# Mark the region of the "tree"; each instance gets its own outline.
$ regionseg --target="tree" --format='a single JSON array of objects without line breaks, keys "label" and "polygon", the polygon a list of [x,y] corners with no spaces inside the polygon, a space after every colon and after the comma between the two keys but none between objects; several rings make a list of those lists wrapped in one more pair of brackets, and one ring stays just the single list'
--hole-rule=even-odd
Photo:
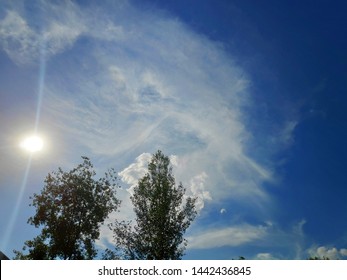
[{"label": "tree", "polygon": [[45,180],[45,184],[43,189],[40,194],[35,194],[30,198],[32,202],[31,206],[37,207],[35,215],[29,218],[28,223],[36,227],[41,228],[41,232],[37,237],[32,240],[26,241],[22,251],[29,250],[27,254],[18,251],[14,251],[17,259],[92,259],[96,256],[97,252],[94,244],[100,233],[99,230],[101,225],[111,212],[116,210],[121,202],[116,197],[116,180],[115,171],[112,169],[105,173],[104,177],[97,179],[94,178],[96,174],[88,157],[82,157],[83,162],[69,172],[65,172],[60,168],[55,172],[49,173]]},{"label": "tree", "polygon": [[311,256],[307,259],[310,260],[330,260],[330,258],[328,257],[322,256],[324,257],[313,256]]},{"label": "tree", "polygon": [[[169,158],[159,151],[153,155],[148,167],[148,173],[138,181],[138,185],[134,189],[134,193],[131,198],[134,208],[136,218],[134,226],[131,222],[116,222],[112,225],[114,232],[114,236],[117,250],[122,252],[123,258],[134,259],[154,259],[158,260],[163,259],[181,259],[187,243],[183,236],[189,226],[196,216],[195,202],[197,198],[185,197],[185,188],[180,184],[176,187]],[[112,256],[108,250],[107,255]]]},{"label": "tree", "polygon": [[50,259],[48,254],[49,250],[47,243],[46,245],[41,234],[32,240],[25,241],[23,248],[23,251],[24,251],[28,248],[29,253],[27,254],[23,253],[23,252],[14,250],[15,254],[16,254],[15,259],[26,260],[46,260]]}]

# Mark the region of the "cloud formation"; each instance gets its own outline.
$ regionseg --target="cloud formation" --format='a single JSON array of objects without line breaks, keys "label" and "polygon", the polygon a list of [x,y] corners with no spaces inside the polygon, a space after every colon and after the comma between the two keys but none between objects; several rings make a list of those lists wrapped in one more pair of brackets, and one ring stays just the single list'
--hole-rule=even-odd
[{"label": "cloud formation", "polygon": [[[270,198],[263,186],[264,182],[273,180],[274,175],[270,166],[251,155],[249,144],[252,140],[252,132],[246,126],[247,111],[243,109],[251,105],[248,87],[251,83],[249,77],[224,50],[221,44],[195,32],[178,19],[156,10],[147,11],[138,9],[128,1],[107,2],[103,8],[92,4],[84,6],[71,1],[53,3],[45,0],[41,5],[36,5],[37,14],[29,16],[14,4],[7,4],[8,8],[0,22],[0,46],[16,64],[34,68],[44,52],[46,61],[46,72],[40,126],[65,137],[64,154],[74,159],[84,155],[94,157],[103,165],[115,164],[123,181],[132,187],[144,173],[150,154],[160,149],[172,158],[175,178],[187,188],[190,195],[198,196],[197,209],[202,211],[208,202],[212,204],[225,199],[241,200],[248,204],[264,207],[270,203]],[[229,245],[234,246],[261,238],[266,234],[266,228],[260,226],[244,225],[240,228],[227,226],[210,232],[206,232],[191,240],[193,248]],[[295,124],[291,123],[283,130],[283,138],[287,141]],[[208,239],[212,236],[218,236],[213,238],[213,245]],[[127,212],[132,207],[126,204]]]},{"label": "cloud formation", "polygon": [[[0,37],[4,49],[16,63],[31,63],[38,59],[41,47],[47,54],[47,68],[44,95],[42,121],[65,134],[76,143],[74,150],[76,154],[85,148],[91,154],[102,157],[115,157],[130,153],[135,157],[161,148],[164,152],[178,155],[181,161],[177,170],[182,181],[193,185],[192,192],[202,187],[202,180],[206,189],[200,191],[206,199],[224,197],[232,193],[234,197],[249,196],[267,200],[267,194],[261,187],[262,182],[273,178],[272,171],[247,154],[247,145],[250,133],[243,122],[244,114],[242,107],[248,103],[247,87],[249,80],[246,75],[223,50],[221,46],[194,32],[178,20],[155,13],[143,13],[126,1],[119,7],[112,7],[112,12],[104,10],[92,13],[93,7],[81,7],[69,2],[62,4],[44,3],[45,13],[41,13],[41,21],[46,24],[38,28],[18,12],[9,10],[1,22]],[[126,15],[139,17],[139,21],[131,22]],[[102,20],[94,20],[103,13]],[[41,40],[46,43],[42,48]]]},{"label": "cloud formation", "polygon": [[317,257],[321,259],[323,259],[327,258],[331,260],[343,259],[347,257],[347,249],[343,248],[339,249],[335,247],[319,246],[321,247],[313,246],[308,250],[309,256],[313,257]]},{"label": "cloud formation", "polygon": [[[32,63],[39,58],[43,49],[48,56],[54,55],[72,46],[76,40],[84,31],[85,25],[81,24],[76,14],[76,6],[71,2],[67,1],[65,4],[60,6],[42,2],[37,12],[38,16],[31,19],[31,24],[16,10],[8,10],[5,17],[0,22],[0,35],[2,47],[12,60],[18,64],[27,64]],[[42,13],[46,13],[50,16],[55,15],[50,19]]]},{"label": "cloud formation", "polygon": [[131,164],[119,173],[119,175],[122,181],[133,187],[137,184],[138,180],[143,177],[146,173],[148,169],[147,168],[149,162],[151,158],[151,154],[147,153],[142,154],[136,158],[135,162]]},{"label": "cloud formation", "polygon": [[267,236],[267,227],[263,226],[254,226],[247,224],[241,225],[212,230],[195,235],[193,238],[188,238],[188,245],[190,249],[203,249],[220,247],[225,246],[229,246],[234,247],[250,243],[255,241],[259,241]]},{"label": "cloud formation", "polygon": [[255,258],[255,259],[260,260],[269,260],[274,259],[274,258],[271,253],[258,253]]}]

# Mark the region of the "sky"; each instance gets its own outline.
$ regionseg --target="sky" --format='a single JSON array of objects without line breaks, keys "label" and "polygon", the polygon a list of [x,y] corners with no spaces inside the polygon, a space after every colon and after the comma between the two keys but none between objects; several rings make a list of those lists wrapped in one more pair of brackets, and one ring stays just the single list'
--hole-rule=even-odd
[{"label": "sky", "polygon": [[[35,212],[29,197],[43,188],[45,175],[61,167],[66,172],[82,162],[81,156],[90,157],[99,177],[109,168],[117,170],[121,187],[116,193],[122,201],[120,212],[111,214],[108,220],[135,218],[130,201],[131,189],[144,174],[152,154],[159,150],[170,157],[176,182],[182,182],[188,194],[197,197],[198,216],[185,234],[188,244],[184,259],[236,259],[240,256],[250,259],[306,259],[311,256],[347,259],[347,117],[347,46],[346,1],[274,1],[193,0],[45,1],[0,1],[0,250],[10,257],[14,257],[13,250],[20,250],[25,242],[40,232],[26,222]],[[40,135],[45,143],[42,151],[30,154],[19,147],[22,139],[33,132]],[[112,246],[112,233],[103,225],[97,245],[100,250]]]}]

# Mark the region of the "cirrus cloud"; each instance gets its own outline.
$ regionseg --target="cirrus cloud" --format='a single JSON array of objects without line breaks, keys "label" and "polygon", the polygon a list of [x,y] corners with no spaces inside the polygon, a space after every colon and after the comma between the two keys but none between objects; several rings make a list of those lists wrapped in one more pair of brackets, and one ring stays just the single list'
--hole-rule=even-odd
[{"label": "cirrus cloud", "polygon": [[[261,160],[250,153],[252,133],[247,126],[247,107],[252,106],[249,86],[252,82],[247,74],[224,49],[223,45],[195,32],[180,20],[156,10],[144,11],[133,5],[131,1],[109,2],[102,8],[92,4],[83,6],[71,1],[55,3],[43,1],[35,20],[10,3],[4,17],[0,21],[0,44],[7,55],[17,64],[35,67],[44,51],[46,67],[40,125],[50,129],[63,137],[68,144],[64,146],[64,154],[77,159],[82,155],[89,155],[102,165],[115,165],[122,180],[132,187],[144,173],[151,153],[159,149],[171,156],[176,180],[182,182],[191,194],[199,198],[197,205],[199,211],[205,209],[207,203],[217,203],[223,200],[235,200],[265,208],[271,204],[271,197],[263,186],[264,182],[272,181],[274,177],[270,160]],[[245,224],[239,227],[227,226],[197,234],[197,238],[191,238],[191,248],[198,248],[228,245],[235,246],[263,238],[267,231],[266,227]],[[295,125],[290,123],[283,131],[282,136],[287,142]],[[122,206],[127,217],[132,209],[129,203]],[[217,236],[214,242],[206,241],[213,236]],[[128,193],[121,193],[124,197],[128,199]]]}]

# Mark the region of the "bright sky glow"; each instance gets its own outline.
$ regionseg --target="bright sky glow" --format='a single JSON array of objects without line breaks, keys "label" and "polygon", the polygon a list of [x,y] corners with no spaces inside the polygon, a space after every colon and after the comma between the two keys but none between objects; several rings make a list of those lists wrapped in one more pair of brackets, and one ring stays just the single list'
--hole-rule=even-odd
[{"label": "bright sky glow", "polygon": [[20,143],[20,147],[25,150],[31,153],[33,153],[41,151],[44,145],[43,140],[43,139],[38,136],[34,135],[26,138]]}]

